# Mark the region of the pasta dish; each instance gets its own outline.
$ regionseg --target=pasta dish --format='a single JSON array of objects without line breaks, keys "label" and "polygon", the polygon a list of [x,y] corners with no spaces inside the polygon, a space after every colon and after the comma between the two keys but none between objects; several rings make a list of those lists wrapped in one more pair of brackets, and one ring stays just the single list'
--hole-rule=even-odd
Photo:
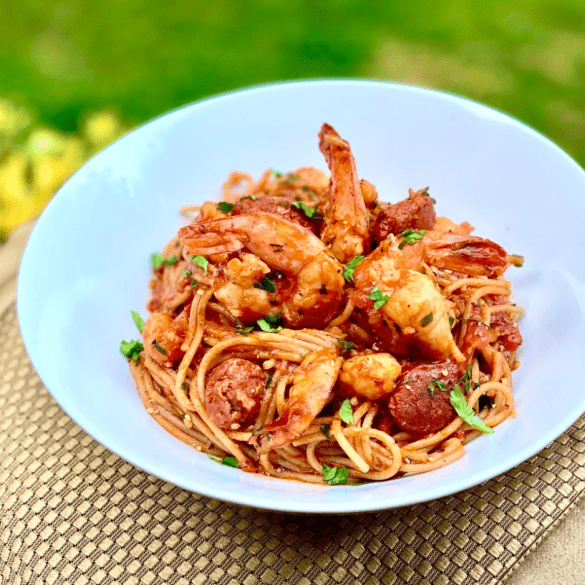
[{"label": "pasta dish", "polygon": [[306,166],[284,174],[268,169],[257,181],[244,172],[232,172],[223,186],[223,200],[181,209],[190,220],[160,252],[153,254],[147,320],[131,311],[142,338],[120,344],[146,410],[167,432],[223,464],[270,476],[315,483],[352,485],[430,471],[452,463],[465,454],[465,444],[514,415],[512,373],[519,365],[516,354],[522,340],[517,322],[523,310],[512,302],[510,282],[503,275],[509,266],[522,266],[523,257],[509,254],[493,241],[472,234],[473,226],[438,216],[429,189],[409,190],[408,197],[392,204],[380,200],[375,186],[359,177],[350,145],[330,126],[324,123],[317,138],[330,173]]}]

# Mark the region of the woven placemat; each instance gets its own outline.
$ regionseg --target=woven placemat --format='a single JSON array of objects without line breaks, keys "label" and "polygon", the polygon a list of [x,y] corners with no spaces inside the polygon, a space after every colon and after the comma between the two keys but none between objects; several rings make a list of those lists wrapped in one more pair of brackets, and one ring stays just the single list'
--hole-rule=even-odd
[{"label": "woven placemat", "polygon": [[38,378],[26,354],[18,328],[14,304],[0,318],[0,582],[10,585],[28,584],[121,585],[172,583],[179,585],[214,583],[221,585],[291,584],[298,585],[354,584],[463,585],[500,583],[512,569],[543,537],[577,499],[585,486],[585,417],[534,458],[487,483],[443,499],[393,511],[346,516],[302,516],[270,513],[232,505],[186,491],[135,468],[94,441],[62,411]]}]

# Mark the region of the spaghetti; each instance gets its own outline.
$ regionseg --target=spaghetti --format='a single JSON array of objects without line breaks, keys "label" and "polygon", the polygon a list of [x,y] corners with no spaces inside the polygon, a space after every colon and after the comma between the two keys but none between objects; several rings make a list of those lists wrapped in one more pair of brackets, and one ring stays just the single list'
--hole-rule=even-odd
[{"label": "spaghetti", "polygon": [[408,198],[392,205],[379,201],[374,185],[359,179],[349,144],[325,123],[319,134],[319,146],[329,167],[330,175],[307,166],[285,174],[267,170],[257,182],[247,173],[231,173],[223,188],[223,202],[182,208],[191,220],[154,259],[147,323],[134,315],[144,340],[121,343],[146,411],[174,437],[226,464],[275,477],[330,485],[383,480],[441,468],[464,456],[466,443],[515,415],[511,373],[519,366],[515,353],[522,340],[516,321],[523,311],[512,302],[510,282],[503,277],[509,265],[522,265],[521,257],[507,254],[498,244],[471,234],[473,227],[437,216],[427,189],[409,192]]}]

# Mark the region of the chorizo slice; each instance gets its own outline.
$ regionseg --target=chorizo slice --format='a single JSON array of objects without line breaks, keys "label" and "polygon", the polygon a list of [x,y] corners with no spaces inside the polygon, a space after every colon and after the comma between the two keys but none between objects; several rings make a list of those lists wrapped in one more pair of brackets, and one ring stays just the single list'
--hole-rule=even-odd
[{"label": "chorizo slice", "polygon": [[240,358],[230,358],[211,370],[206,379],[205,402],[208,413],[212,420],[220,427],[224,429],[236,429],[247,426],[254,421],[258,414],[266,383],[266,378],[261,368],[256,364],[248,360]]},{"label": "chorizo slice", "polygon": [[428,196],[424,190],[415,192],[409,189],[409,197],[394,204],[380,204],[381,208],[374,225],[374,235],[377,242],[380,243],[391,233],[396,235],[407,229],[424,229],[428,230],[433,228],[436,220],[436,216],[433,200]]},{"label": "chorizo slice", "polygon": [[421,435],[437,432],[449,424],[457,415],[450,402],[450,392],[461,376],[461,370],[459,365],[449,360],[439,362],[420,364],[403,374],[389,400],[389,411],[398,426],[403,430],[410,433]]},{"label": "chorizo slice", "polygon": [[497,311],[492,314],[491,317],[490,327],[494,330],[497,335],[497,341],[505,351],[511,352],[515,352],[522,343],[522,336],[518,326],[505,311]]}]

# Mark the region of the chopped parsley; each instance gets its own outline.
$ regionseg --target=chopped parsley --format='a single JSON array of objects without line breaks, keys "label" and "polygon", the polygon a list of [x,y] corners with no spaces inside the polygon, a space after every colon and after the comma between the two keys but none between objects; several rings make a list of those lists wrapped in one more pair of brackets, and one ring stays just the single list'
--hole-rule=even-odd
[{"label": "chopped parsley", "polygon": [[190,284],[191,288],[194,288],[198,286],[198,281],[195,280],[191,280]]},{"label": "chopped parsley", "polygon": [[254,288],[256,288],[267,291],[268,292],[275,292],[276,288],[274,283],[268,276],[264,276],[260,281],[253,284]]},{"label": "chopped parsley", "polygon": [[349,399],[345,399],[342,403],[340,408],[338,412],[341,419],[347,424],[352,424],[354,419],[353,416],[353,412],[351,404]]},{"label": "chopped parsley", "polygon": [[402,242],[399,244],[398,248],[402,250],[406,244],[411,245],[422,238],[426,234],[426,230],[423,229],[419,230],[413,230],[409,228],[405,230],[398,235],[399,238],[402,238]]},{"label": "chopped parsley", "polygon": [[205,257],[198,255],[196,255],[191,257],[191,262],[192,262],[200,267],[206,272],[207,272],[207,268],[209,264],[209,262]]},{"label": "chopped parsley", "polygon": [[239,468],[239,464],[237,460],[234,456],[225,456],[221,459],[212,456],[208,456],[210,459],[228,467]]},{"label": "chopped parsley", "polygon": [[277,333],[283,329],[282,325],[280,325],[282,318],[281,313],[276,315],[268,315],[265,317],[258,320],[257,321],[258,326],[264,331],[267,332]]},{"label": "chopped parsley", "polygon": [[427,387],[429,393],[432,399],[434,397],[435,391],[437,388],[442,391],[445,391],[446,389],[444,384],[441,380],[433,378]]},{"label": "chopped parsley", "polygon": [[340,467],[331,467],[324,464],[322,467],[322,474],[326,482],[331,485],[341,485],[346,484],[349,477],[348,469],[344,466]]},{"label": "chopped parsley", "polygon": [[155,341],[154,342],[153,344],[156,350],[163,355],[167,356],[167,351]]},{"label": "chopped parsley", "polygon": [[271,375],[270,374],[267,378],[266,382],[266,386],[264,386],[268,389],[270,389],[272,385],[273,380],[273,376]]},{"label": "chopped parsley", "polygon": [[[289,175],[286,179],[282,181],[282,184],[287,184],[292,185],[294,181],[299,179],[301,175],[295,174],[289,174]],[[278,176],[282,176],[280,173]],[[275,176],[277,176],[276,174],[275,172]]]},{"label": "chopped parsley", "polygon": [[166,261],[167,265],[172,265],[176,264],[179,260],[176,256],[172,256],[166,259]]},{"label": "chopped parsley", "polygon": [[140,341],[136,340],[125,341],[123,340],[120,345],[120,350],[122,354],[128,358],[133,359],[138,364],[140,353],[144,350],[144,346]]},{"label": "chopped parsley", "polygon": [[217,209],[222,212],[226,214],[230,213],[234,206],[234,205],[235,204],[224,201],[222,201],[217,204]]},{"label": "chopped parsley", "polygon": [[368,296],[369,299],[374,301],[374,310],[378,310],[386,304],[389,300],[389,296],[383,294],[377,285],[373,289]]},{"label": "chopped parsley", "polygon": [[300,201],[296,201],[291,203],[291,205],[300,210],[309,218],[314,219],[321,219],[324,217],[319,213],[318,206],[312,207]]},{"label": "chopped parsley", "polygon": [[183,276],[186,277],[192,276],[191,275],[191,270],[187,269],[186,268],[183,272]]},{"label": "chopped parsley", "polygon": [[468,404],[467,401],[461,391],[460,387],[456,384],[453,388],[450,394],[450,401],[457,414],[463,421],[476,430],[490,434],[494,432],[492,428],[485,424],[483,421]]},{"label": "chopped parsley", "polygon": [[331,440],[330,433],[329,435],[330,425],[325,423],[320,426],[320,430],[323,435],[329,440]]},{"label": "chopped parsley", "polygon": [[183,382],[181,386],[184,392],[188,393],[189,391],[189,385],[185,382]]},{"label": "chopped parsley", "polygon": [[357,347],[354,343],[346,341],[342,339],[338,338],[337,340],[338,342],[342,347],[343,348],[342,353],[345,353],[351,349],[355,349]]},{"label": "chopped parsley", "polygon": [[247,327],[239,329],[236,330],[236,333],[242,334],[246,334],[251,332],[254,328],[254,326],[252,325]]},{"label": "chopped parsley", "polygon": [[144,330],[145,324],[144,320],[143,319],[138,312],[132,310],[131,313],[132,317],[137,328],[140,334],[141,333],[142,334]]},{"label": "chopped parsley", "polygon": [[421,326],[424,327],[425,327],[430,324],[433,320],[433,313],[430,313],[424,317],[421,321]]},{"label": "chopped parsley", "polygon": [[157,253],[151,254],[151,263],[153,270],[157,270],[165,263],[166,259],[166,258],[163,254]]},{"label": "chopped parsley", "polygon": [[274,175],[276,178],[280,178],[282,175],[282,173],[273,169],[272,170],[272,171]]},{"label": "chopped parsley", "polygon": [[354,280],[354,276],[353,276],[355,268],[364,260],[365,256],[355,256],[346,264],[342,275],[345,280],[349,282]]},{"label": "chopped parsley", "polygon": [[471,365],[469,365],[466,370],[465,372],[458,382],[459,385],[459,383],[463,383],[465,392],[465,394],[469,394],[470,392],[470,385],[471,369]]}]

